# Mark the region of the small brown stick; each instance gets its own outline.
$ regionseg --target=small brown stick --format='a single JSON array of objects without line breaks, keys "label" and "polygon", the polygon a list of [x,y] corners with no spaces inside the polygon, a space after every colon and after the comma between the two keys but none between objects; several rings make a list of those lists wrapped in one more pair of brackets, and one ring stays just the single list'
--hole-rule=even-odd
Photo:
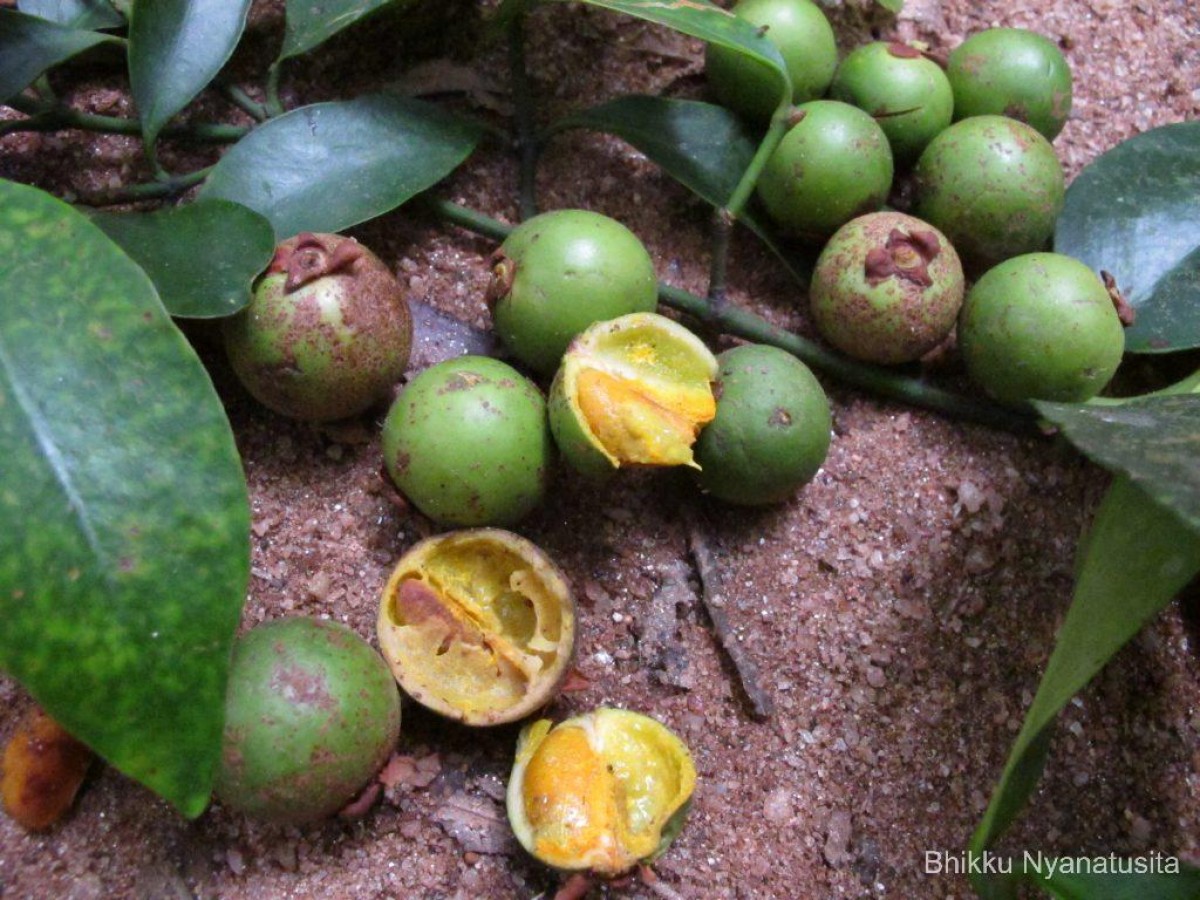
[{"label": "small brown stick", "polygon": [[656,873],[648,866],[643,864],[639,866],[638,872],[640,879],[647,889],[664,900],[684,900],[683,896],[664,882],[660,880]]},{"label": "small brown stick", "polygon": [[714,555],[705,536],[705,531],[700,513],[689,505],[685,507],[689,548],[701,585],[701,596],[719,642],[733,665],[744,693],[750,703],[752,719],[763,722],[774,714],[773,702],[759,684],[757,667],[739,644],[724,608],[725,602],[721,587],[721,578]]},{"label": "small brown stick", "polygon": [[582,900],[594,884],[594,879],[585,873],[577,872],[564,881],[554,896],[553,900]]}]

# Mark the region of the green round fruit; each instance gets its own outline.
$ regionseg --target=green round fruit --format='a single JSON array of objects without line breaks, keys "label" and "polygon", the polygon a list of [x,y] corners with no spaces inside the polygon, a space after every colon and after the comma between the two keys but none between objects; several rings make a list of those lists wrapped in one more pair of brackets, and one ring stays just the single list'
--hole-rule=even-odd
[{"label": "green round fruit", "polygon": [[335,622],[299,617],[267,622],[244,634],[234,646],[227,691],[225,731],[215,793],[223,805],[258,819],[297,825],[327,817],[350,802],[382,767],[398,741],[400,725],[399,694],[394,680],[382,657],[354,632]]},{"label": "green round fruit", "polygon": [[[792,83],[792,103],[801,103],[821,97],[826,92],[837,66],[837,49],[833,31],[823,11],[810,0],[741,0],[731,9],[734,15],[762,29],[780,51]],[[708,82],[722,104],[755,121],[767,121],[779,105],[780,89],[776,74],[750,57],[711,42],[706,49],[706,74]]]},{"label": "green round fruit", "polygon": [[571,339],[593,323],[636,312],[653,312],[657,304],[657,279],[652,260],[641,241],[619,221],[587,210],[559,210],[538,215],[521,224],[510,234],[493,257],[493,276],[489,291],[496,332],[514,357],[540,374],[553,375]]},{"label": "green round fruit", "polygon": [[354,240],[338,235],[304,233],[281,243],[271,264],[255,288],[250,305],[222,325],[229,361],[244,386],[260,403],[283,415],[307,421],[330,421],[357,415],[385,398],[402,377],[408,361],[412,332],[411,315],[399,283],[386,265]]},{"label": "green round fruit", "polygon": [[1051,237],[1065,198],[1065,182],[1062,168],[1048,140],[1028,125],[1000,116],[978,116],[955,123],[932,140],[916,165],[916,194],[913,213],[946,233],[969,270],[981,271],[1005,259],[1043,249]]},{"label": "green round fruit", "polygon": [[701,470],[698,476],[701,487],[716,498],[740,505],[760,505],[782,502],[813,478],[827,456],[832,425],[829,405],[822,387],[807,366],[783,350],[765,345],[743,345],[720,354],[716,391],[718,396],[716,418],[703,429],[694,450]]},{"label": "green round fruit", "polygon": [[851,357],[886,365],[914,361],[943,341],[954,328],[964,293],[964,273],[955,249],[941,232],[919,219],[898,212],[879,212],[856,218],[837,231],[823,249],[815,267],[810,290],[811,307],[816,328],[827,341]]},{"label": "green round fruit", "polygon": [[994,28],[977,33],[966,40],[949,55],[946,75],[953,90],[955,119],[989,114],[1002,115],[1027,123],[1049,140],[1053,140],[1061,131],[1070,113],[1072,101],[1072,78],[1069,66],[1056,44],[1044,36],[1029,30],[1013,28]]},{"label": "green round fruit", "polygon": [[1124,348],[1124,331],[1106,287],[1091,269],[1073,258],[1053,253],[1034,253],[1010,259],[987,272],[968,292],[959,320],[959,345],[970,377],[998,401],[1012,403],[1034,399],[1080,403],[1094,396],[1108,383],[1120,363]]},{"label": "green round fruit", "polygon": [[755,188],[771,219],[785,231],[808,241],[823,241],[849,219],[879,209],[888,197],[893,175],[893,161],[887,137],[875,120],[863,110],[839,101],[818,100],[796,107],[793,125],[767,161]]},{"label": "green round fruit", "polygon": [[398,489],[424,514],[442,524],[464,526],[516,523],[542,501],[548,481],[553,452],[544,399],[536,386],[506,363],[485,357],[466,356],[441,362],[415,375],[394,402],[383,424],[382,446],[386,470]]},{"label": "green round fruit", "polygon": [[897,167],[911,165],[933,137],[950,125],[954,109],[954,100],[949,81],[941,68],[909,45],[898,42],[875,42],[856,49],[843,60],[830,87],[830,97],[861,108],[876,120],[888,138]]}]

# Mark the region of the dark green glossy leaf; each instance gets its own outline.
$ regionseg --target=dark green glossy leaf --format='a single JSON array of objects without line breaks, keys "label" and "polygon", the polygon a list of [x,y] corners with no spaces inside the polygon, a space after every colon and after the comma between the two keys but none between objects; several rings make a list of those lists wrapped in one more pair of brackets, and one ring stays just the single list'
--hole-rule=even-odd
[{"label": "dark green glossy leaf", "polygon": [[115,28],[124,24],[124,17],[106,0],[19,0],[17,8],[22,12],[66,26],[83,29],[96,29]]},{"label": "dark green glossy leaf", "polygon": [[1045,402],[1034,403],[1041,415],[1056,425],[1070,441],[1092,460],[1114,471],[1127,475],[1153,498],[1200,533],[1200,421],[1200,393],[1133,398],[1115,405],[1066,404]]},{"label": "dark green glossy leaf", "polygon": [[259,212],[271,222],[279,239],[305,231],[335,232],[389,211],[448,175],[471,153],[479,138],[480,130],[420,101],[379,94],[363,96],[352,101],[324,103],[300,108],[264,124],[231,148],[213,170],[200,196],[233,200]]},{"label": "dark green glossy leaf", "polygon": [[112,37],[94,32],[60,25],[38,17],[7,9],[0,9],[0,102],[15,96],[50,68],[100,43],[115,41]]},{"label": "dark green glossy leaf", "polygon": [[876,0],[877,5],[885,9],[893,14],[898,14],[903,10],[904,0]]},{"label": "dark green glossy leaf", "polygon": [[168,312],[175,317],[209,318],[231,315],[249,302],[251,283],[271,260],[274,244],[274,233],[268,220],[240,204],[214,198],[147,213],[94,212],[90,218],[147,272]]},{"label": "dark green glossy leaf", "polygon": [[555,123],[554,132],[574,128],[590,129],[616,135],[637,148],[681,183],[714,206],[723,206],[731,196],[757,147],[757,140],[738,116],[723,107],[698,101],[671,99],[653,96],[625,96],[601,105],[576,112]]},{"label": "dark green glossy leaf", "polygon": [[146,784],[191,817],[206,807],[221,743],[229,655],[249,577],[249,509],[246,486],[228,422],[203,366],[166,314],[144,272],[85,217],[42,191],[0,180],[0,417],[0,658],[0,667],[21,681],[50,715],[122,771]]},{"label": "dark green glossy leaf", "polygon": [[[791,98],[791,87],[785,64],[776,46],[761,33],[755,26],[706,0],[582,0],[588,4],[659,24],[709,43],[717,44],[754,59],[771,70],[778,77],[780,101]],[[529,0],[506,0],[504,6],[514,5],[518,8]]]},{"label": "dark green glossy leaf", "polygon": [[[280,55],[281,60],[302,54],[318,46],[342,30],[384,7],[396,4],[398,0],[287,0],[285,34],[283,45]],[[411,4],[414,0],[399,0],[400,3]]]},{"label": "dark green glossy leaf", "polygon": [[147,143],[152,143],[165,124],[191,101],[218,73],[230,57],[243,32],[251,0],[139,0],[134,7],[129,36],[129,69],[132,92]]},{"label": "dark green glossy leaf", "polygon": [[1059,711],[1200,569],[1200,538],[1172,512],[1161,506],[1130,480],[1122,476],[1115,480],[1101,504],[1090,531],[1080,547],[1080,565],[1073,600],[1058,635],[1056,646],[982,821],[971,839],[971,850],[978,853],[991,846],[1012,823],[1034,789],[1049,733]]},{"label": "dark green glossy leaf", "polygon": [[1200,895],[1200,870],[1180,865],[1176,859],[1171,867],[1179,872],[1166,871],[1168,863],[1163,857],[1143,857],[1140,862],[1136,859],[1120,862],[1123,867],[1140,865],[1141,869],[1126,874],[1067,873],[1061,870],[1074,860],[1054,860],[1058,867],[1052,870],[1049,864],[1041,866],[1042,875],[1029,876],[1028,880],[1060,900],[1196,900]]},{"label": "dark green glossy leaf", "polygon": [[1137,320],[1126,332],[1127,351],[1149,353],[1200,347],[1200,202],[1200,120],[1161,127],[1132,138],[1102,155],[1079,174],[1069,189],[1055,235],[1055,250],[1079,258],[1094,269],[1110,271],[1126,298],[1137,310]]},{"label": "dark green glossy leaf", "polygon": [[[725,206],[755,154],[758,142],[739,117],[723,107],[702,102],[647,96],[627,96],[570,115],[554,125],[552,132],[576,128],[585,128],[616,135],[631,144],[682,184],[715,207]],[[753,212],[746,210],[738,219],[764,241],[801,283],[807,286],[814,256],[788,251]]]}]

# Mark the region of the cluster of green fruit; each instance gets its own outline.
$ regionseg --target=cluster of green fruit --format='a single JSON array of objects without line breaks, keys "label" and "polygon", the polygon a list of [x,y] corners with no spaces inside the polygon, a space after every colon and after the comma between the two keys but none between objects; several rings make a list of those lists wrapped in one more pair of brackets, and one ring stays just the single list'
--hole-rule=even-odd
[{"label": "cluster of green fruit", "polygon": [[[788,127],[756,185],[765,210],[783,231],[804,240],[826,243],[816,267],[810,293],[814,323],[824,338],[850,356],[884,365],[912,362],[942,342],[955,329],[969,374],[992,397],[1011,404],[1033,399],[1081,401],[1095,395],[1113,376],[1124,350],[1123,329],[1107,290],[1095,273],[1068,257],[1044,253],[1064,202],[1065,177],[1050,142],[1061,131],[1071,109],[1071,73],[1058,47],[1042,35],[1013,27],[990,29],[971,36],[950,54],[945,69],[913,46],[882,41],[859,47],[839,63],[833,33],[821,9],[809,0],[741,0],[732,13],[760,27],[779,49],[793,85]],[[706,57],[710,85],[722,103],[758,123],[777,112],[776,81],[761,63],[714,44]],[[912,168],[912,215],[880,211],[892,191],[894,171]],[[964,301],[964,271],[980,278]]]},{"label": "cluster of green fruit", "polygon": [[[830,415],[825,395],[809,369],[785,352],[762,346],[740,346],[717,358],[688,329],[656,313],[657,285],[651,257],[636,236],[613,219],[578,209],[540,215],[517,227],[494,256],[490,293],[498,335],[516,360],[538,375],[552,379],[548,402],[536,384],[505,361],[471,355],[438,363],[414,376],[395,399],[383,424],[383,463],[399,491],[423,513],[441,524],[460,526],[504,525],[518,522],[543,500],[554,463],[556,445],[571,469],[597,476],[624,466],[686,466],[694,468],[703,488],[722,499],[749,504],[780,502],[815,474],[829,449]],[[386,397],[405,370],[412,324],[398,283],[375,256],[355,242],[335,235],[307,234],[283,243],[247,310],[226,324],[226,344],[233,367],[252,394],[267,406],[287,415],[317,422],[357,414]]]}]

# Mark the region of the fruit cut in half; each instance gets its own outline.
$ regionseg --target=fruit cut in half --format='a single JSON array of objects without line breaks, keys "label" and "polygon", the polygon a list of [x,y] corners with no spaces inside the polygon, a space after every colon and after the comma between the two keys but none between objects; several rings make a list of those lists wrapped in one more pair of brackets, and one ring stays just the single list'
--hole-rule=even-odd
[{"label": "fruit cut in half", "polygon": [[564,870],[587,870],[610,878],[661,855],[683,828],[697,776],[688,748],[675,734],[654,719],[638,713],[610,708],[600,708],[554,725],[548,720],[535,721],[521,732],[507,792],[507,811],[516,836],[528,852],[547,865]]},{"label": "fruit cut in half", "polygon": [[432,537],[416,544],[399,560],[384,590],[377,623],[380,647],[402,689],[417,702],[440,714],[470,725],[487,726],[515,721],[542,707],[552,698],[567,671],[572,656],[576,627],[575,605],[566,580],[551,560],[535,544],[502,529],[469,529]]},{"label": "fruit cut in half", "polygon": [[635,313],[591,326],[571,343],[551,387],[549,405],[551,430],[564,457],[575,469],[588,474],[604,474],[622,466],[696,466],[691,449],[701,428],[715,417],[716,403],[711,386],[719,368],[716,359],[700,339],[676,322],[655,313]]}]

